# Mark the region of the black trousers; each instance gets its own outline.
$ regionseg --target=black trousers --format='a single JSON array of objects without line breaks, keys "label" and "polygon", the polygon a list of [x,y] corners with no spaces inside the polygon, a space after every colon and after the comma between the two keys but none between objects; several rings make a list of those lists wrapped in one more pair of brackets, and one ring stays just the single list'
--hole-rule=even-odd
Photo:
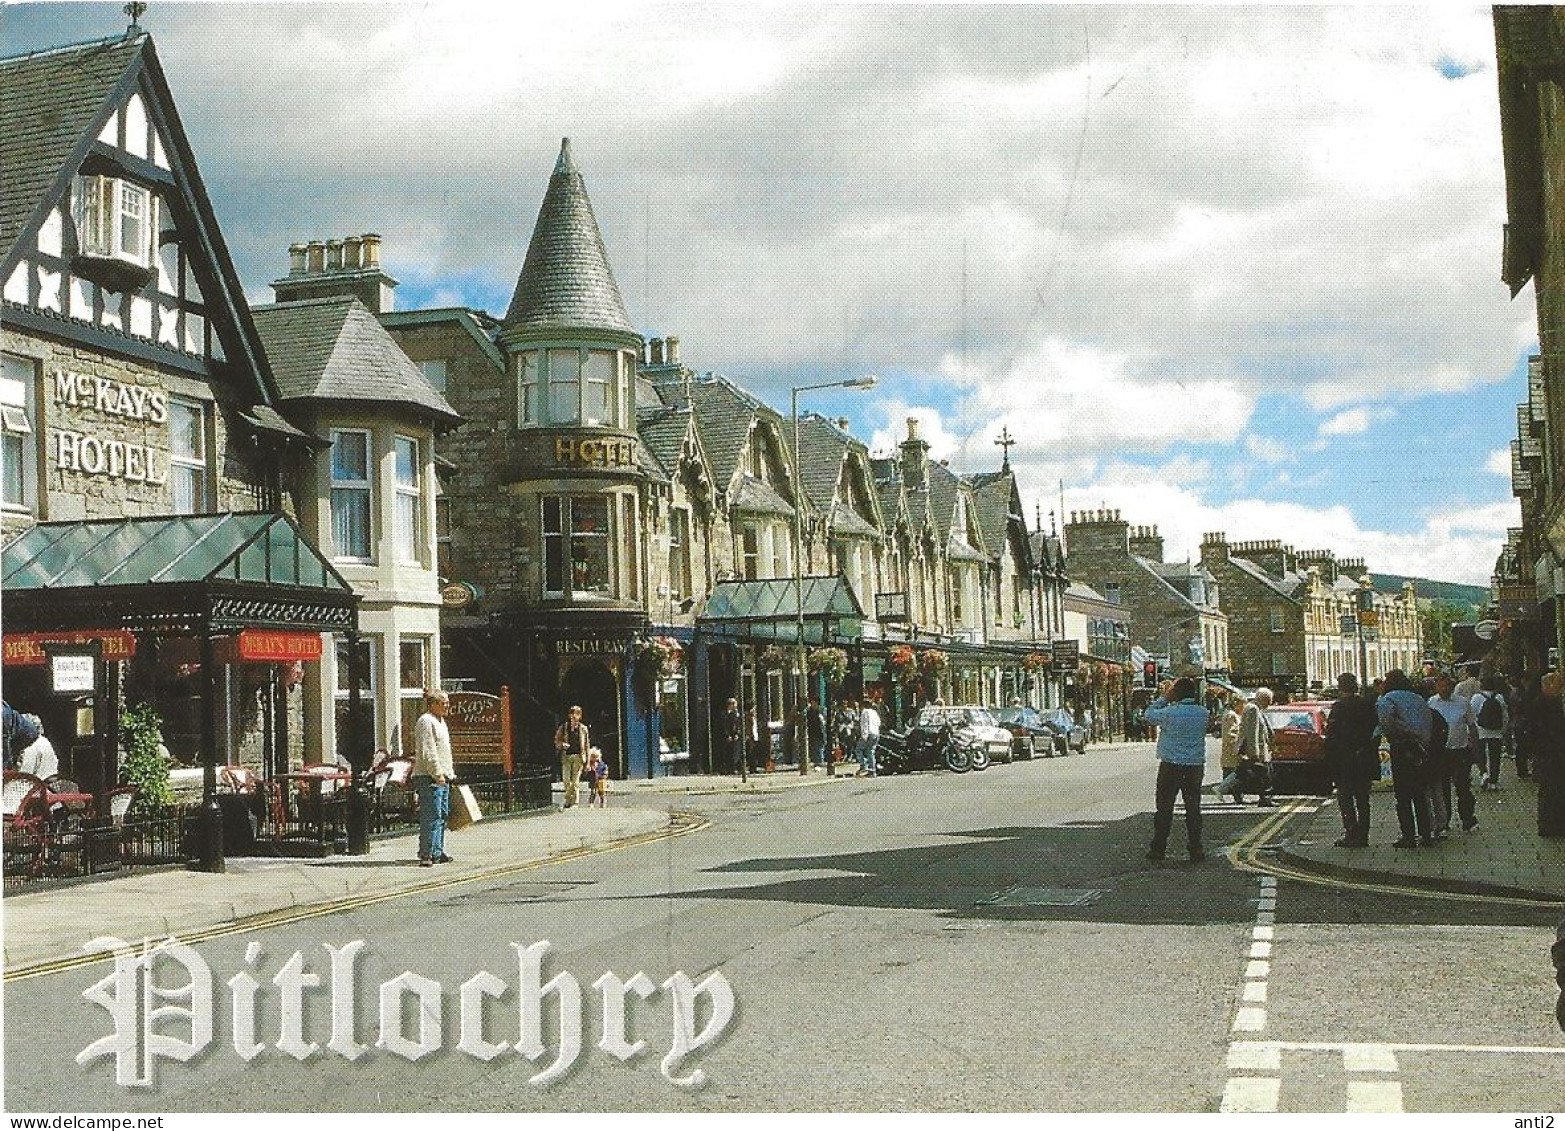
[{"label": "black trousers", "polygon": [[1156,779],[1155,798],[1154,833],[1151,848],[1152,853],[1160,854],[1165,851],[1172,824],[1175,796],[1182,796],[1184,805],[1188,846],[1192,854],[1202,851],[1201,828],[1202,821],[1200,804],[1204,765],[1183,765],[1160,760]]},{"label": "black trousers", "polygon": [[1367,845],[1370,825],[1370,784],[1367,780],[1337,785],[1337,799],[1345,831],[1345,839],[1359,845]]},{"label": "black trousers", "polygon": [[1405,748],[1392,747],[1391,761],[1398,820],[1402,839],[1408,841],[1432,839],[1433,833],[1430,800],[1427,787],[1428,772],[1423,763],[1423,757],[1410,757]]},{"label": "black trousers", "polygon": [[1476,802],[1471,779],[1472,758],[1469,747],[1446,748],[1440,767],[1440,776],[1435,788],[1442,791],[1444,814],[1448,818],[1451,811],[1451,796],[1453,785],[1455,789],[1458,815],[1464,829],[1476,824]]}]

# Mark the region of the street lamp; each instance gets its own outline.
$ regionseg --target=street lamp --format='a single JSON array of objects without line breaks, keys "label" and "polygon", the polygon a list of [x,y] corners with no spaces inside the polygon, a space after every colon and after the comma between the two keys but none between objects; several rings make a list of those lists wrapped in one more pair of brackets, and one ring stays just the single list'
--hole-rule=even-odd
[{"label": "street lamp", "polygon": [[[791,413],[795,485],[792,528],[793,544],[792,562],[796,604],[796,661],[798,677],[793,718],[797,727],[799,706],[807,701],[808,674],[804,634],[804,618],[802,598],[803,565],[802,560],[802,521],[803,497],[798,398],[800,392],[831,388],[869,389],[876,386],[878,378],[872,374],[848,379],[796,386],[791,389]],[[804,749],[799,755],[800,774],[809,773],[809,748],[808,723],[806,718]],[[828,771],[835,771],[828,755]]]}]

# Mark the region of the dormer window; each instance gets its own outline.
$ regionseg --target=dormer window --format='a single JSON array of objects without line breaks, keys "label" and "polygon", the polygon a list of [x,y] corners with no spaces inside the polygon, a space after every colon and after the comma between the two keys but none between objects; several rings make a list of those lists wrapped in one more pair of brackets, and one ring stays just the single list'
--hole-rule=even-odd
[{"label": "dormer window", "polygon": [[84,257],[125,263],[149,270],[155,263],[156,242],[160,228],[158,212],[160,202],[150,189],[128,180],[95,174],[76,178],[73,200],[73,217],[77,230],[79,254]]}]

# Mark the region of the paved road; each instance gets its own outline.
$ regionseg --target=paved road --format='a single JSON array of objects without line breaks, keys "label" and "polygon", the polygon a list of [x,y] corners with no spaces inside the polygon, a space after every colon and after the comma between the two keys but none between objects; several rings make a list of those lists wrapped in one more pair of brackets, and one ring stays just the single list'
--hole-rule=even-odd
[{"label": "paved road", "polygon": [[[1198,866],[1144,861],[1153,762],[1148,747],[1093,747],[1085,756],[1005,766],[961,777],[935,773],[757,795],[662,798],[663,803],[710,818],[711,828],[682,837],[324,918],[198,944],[217,985],[215,1046],[190,1064],[162,1063],[152,1089],[117,1087],[108,1059],[78,1067],[75,1053],[109,1030],[107,1011],[80,997],[108,966],[19,981],[6,988],[6,1100],[10,1110],[439,1110],[830,1110],[1341,1111],[1352,1109],[1558,1111],[1565,1100],[1565,1038],[1553,1027],[1548,916],[1526,909],[1329,890],[1237,871],[1218,855]],[[324,1047],[303,1064],[279,1051],[279,991],[270,980],[294,951],[329,984],[328,945],[364,939],[356,1038],[372,1047],[379,1027],[374,987],[408,970],[445,987],[443,1050],[412,1064],[374,1046],[353,1063]],[[459,986],[486,969],[508,988],[488,1012],[484,1041],[517,1040],[517,952],[540,939],[552,943],[543,977],[569,971],[583,988],[584,1047],[573,1072],[547,1090],[527,1081],[553,1058],[557,1018],[551,1010],[541,1031],[548,1051],[534,1064],[509,1051],[487,1062],[459,1050]],[[688,1060],[710,1077],[699,1091],[673,1086],[658,1071],[674,1032],[668,991],[630,1005],[630,1031],[647,1049],[625,1064],[600,1051],[599,975],[644,972],[657,984],[681,970],[696,981],[718,969],[733,987],[736,1011],[721,1040]],[[233,1051],[227,981],[248,971],[257,980],[260,1053],[248,1064]],[[1209,849],[1251,833],[1270,811],[1219,806],[1208,813]],[[309,1000],[302,1037],[327,1044],[333,1014],[320,989]],[[700,1003],[691,1026],[701,1029],[710,1003]],[[417,1036],[418,1014],[410,1009],[403,1030]]]}]

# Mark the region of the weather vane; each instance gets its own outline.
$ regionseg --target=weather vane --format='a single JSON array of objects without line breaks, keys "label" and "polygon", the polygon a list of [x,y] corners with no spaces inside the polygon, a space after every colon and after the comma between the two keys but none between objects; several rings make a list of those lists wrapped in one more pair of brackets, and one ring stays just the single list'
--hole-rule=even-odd
[{"label": "weather vane", "polygon": [[123,12],[132,20],[127,30],[127,36],[141,34],[143,29],[139,26],[139,18],[146,12],[148,5],[144,0],[129,0],[123,7]]}]

